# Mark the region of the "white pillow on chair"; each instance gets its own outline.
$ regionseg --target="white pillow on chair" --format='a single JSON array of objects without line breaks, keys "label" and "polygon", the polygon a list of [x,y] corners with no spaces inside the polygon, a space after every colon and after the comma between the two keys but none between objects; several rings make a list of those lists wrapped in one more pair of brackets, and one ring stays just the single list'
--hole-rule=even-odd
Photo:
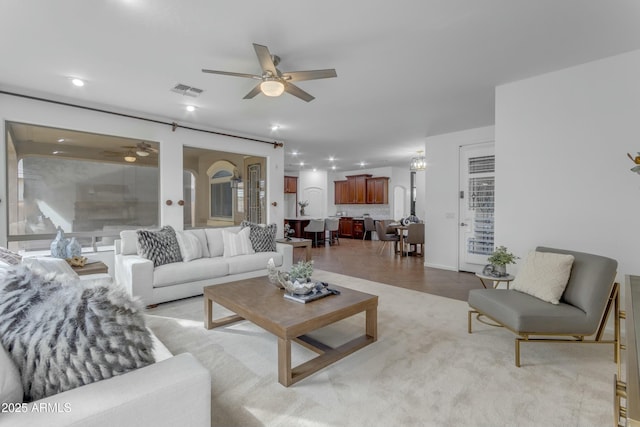
[{"label": "white pillow on chair", "polygon": [[571,272],[572,265],[574,261],[574,255],[532,251],[526,257],[519,271],[511,285],[511,289],[526,293],[547,302],[554,304],[558,304],[567,285]]}]

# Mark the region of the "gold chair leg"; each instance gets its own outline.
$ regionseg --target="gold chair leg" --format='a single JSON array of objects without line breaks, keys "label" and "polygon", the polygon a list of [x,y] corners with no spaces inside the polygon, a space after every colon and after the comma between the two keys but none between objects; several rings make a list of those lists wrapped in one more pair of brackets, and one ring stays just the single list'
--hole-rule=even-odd
[{"label": "gold chair leg", "polygon": [[473,311],[469,310],[468,313],[468,333],[471,334],[472,332],[472,317]]},{"label": "gold chair leg", "polygon": [[516,338],[515,341],[515,365],[516,367],[520,367],[520,338]]}]

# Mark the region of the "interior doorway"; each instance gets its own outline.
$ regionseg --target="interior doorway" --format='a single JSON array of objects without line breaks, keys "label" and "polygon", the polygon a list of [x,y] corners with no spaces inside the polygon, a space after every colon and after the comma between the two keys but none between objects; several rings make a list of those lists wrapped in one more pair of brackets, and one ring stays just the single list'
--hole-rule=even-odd
[{"label": "interior doorway", "polygon": [[459,189],[459,248],[458,267],[459,271],[479,272],[487,263],[487,259],[494,249],[494,224],[495,174],[495,157],[494,142],[464,146],[460,146],[459,157],[460,182]]}]

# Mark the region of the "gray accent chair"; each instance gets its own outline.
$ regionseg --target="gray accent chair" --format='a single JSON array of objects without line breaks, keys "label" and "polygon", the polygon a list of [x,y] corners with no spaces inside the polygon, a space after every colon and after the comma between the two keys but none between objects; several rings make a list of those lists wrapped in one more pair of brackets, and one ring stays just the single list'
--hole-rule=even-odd
[{"label": "gray accent chair", "polygon": [[394,242],[394,251],[397,252],[398,250],[397,246],[400,238],[395,232],[391,233],[388,233],[386,229],[387,228],[386,224],[382,221],[375,221],[376,232],[379,240],[384,242],[380,248],[377,254],[381,254],[386,246],[387,243],[391,241]]},{"label": "gray accent chair", "polygon": [[[538,247],[535,251],[565,254],[572,254],[575,258],[567,286],[558,305],[549,303],[527,294],[511,289],[474,289],[469,292],[468,332],[472,334],[472,317],[475,313],[477,319],[483,323],[481,316],[491,319],[498,326],[503,326],[517,335],[515,339],[515,365],[520,368],[520,342],[562,342],[614,344],[614,363],[619,360],[620,345],[619,284],[614,282],[617,268],[617,261],[610,258],[586,253],[543,247]],[[613,307],[614,313],[614,338],[610,341],[602,339],[607,320]],[[589,341],[584,339],[593,336]]]}]

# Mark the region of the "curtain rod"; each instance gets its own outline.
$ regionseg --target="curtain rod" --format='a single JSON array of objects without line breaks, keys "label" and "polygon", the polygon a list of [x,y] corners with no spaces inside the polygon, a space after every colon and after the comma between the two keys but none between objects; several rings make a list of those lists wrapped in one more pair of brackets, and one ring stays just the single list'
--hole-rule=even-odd
[{"label": "curtain rod", "polygon": [[0,90],[0,94],[19,97],[38,101],[51,103],[59,105],[83,109],[96,112],[114,115],[122,117],[145,121],[154,123],[171,126],[173,133],[178,128],[235,138],[251,141],[269,144],[275,149],[279,147],[283,147],[283,142],[273,141],[268,141],[220,132],[197,128],[181,125],[176,122],[168,122],[112,111],[91,107],[84,106],[55,100],[28,95]]}]

